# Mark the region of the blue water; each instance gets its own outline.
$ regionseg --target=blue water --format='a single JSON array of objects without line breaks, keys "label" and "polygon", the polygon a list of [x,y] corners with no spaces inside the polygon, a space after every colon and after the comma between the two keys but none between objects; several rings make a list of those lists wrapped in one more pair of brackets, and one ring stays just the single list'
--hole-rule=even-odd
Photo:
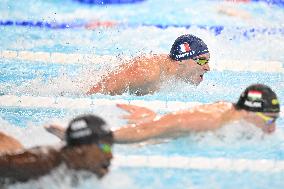
[{"label": "blue water", "polygon": [[[70,0],[58,1],[52,0],[46,1],[32,0],[28,1],[4,0],[0,4],[0,14],[2,20],[31,20],[84,23],[93,20],[110,20],[122,23],[175,24],[222,25],[226,29],[216,37],[212,32],[195,27],[187,29],[183,28],[169,28],[164,30],[154,27],[116,28],[102,28],[92,31],[83,28],[60,30],[11,26],[0,26],[0,50],[17,50],[70,53],[90,53],[110,55],[129,55],[133,56],[151,53],[168,53],[171,45],[177,36],[186,33],[192,33],[199,36],[206,41],[210,50],[213,64],[222,60],[239,60],[246,62],[257,60],[277,61],[284,62],[284,37],[282,33],[270,34],[257,33],[251,37],[244,36],[242,30],[236,30],[235,27],[252,28],[284,28],[284,12],[282,7],[260,3],[242,4],[234,5],[229,3],[224,4],[220,1],[198,1],[176,0],[173,6],[172,1],[150,0],[135,5],[114,5],[92,6],[77,3]],[[229,127],[217,133],[192,134],[191,136],[153,145],[115,145],[113,154],[150,155],[158,155],[167,156],[178,155],[188,157],[212,157],[280,160],[284,160],[284,121],[283,114],[277,122],[278,128],[276,133],[269,137],[260,135],[257,131],[245,139],[242,131]],[[80,185],[72,187],[81,189],[96,188],[239,188],[273,188],[280,189],[284,187],[283,172],[276,173],[215,171],[217,170],[205,171],[170,169],[112,167],[111,172],[102,181],[98,181],[94,178],[87,180],[82,179]],[[114,66],[105,62],[98,65],[62,64],[16,60],[0,59],[0,95],[23,95],[56,97],[61,96],[74,98],[86,97],[85,92],[100,75]],[[180,81],[170,81],[162,86],[160,91],[154,94],[141,97],[133,96],[128,93],[114,97],[106,95],[96,94],[89,98],[125,99],[130,100],[196,101],[206,103],[222,100],[235,102],[243,89],[252,83],[263,83],[271,86],[278,95],[282,108],[284,104],[284,73],[273,73],[241,71],[221,71],[213,70],[205,75],[204,80],[198,87],[194,87]],[[112,129],[124,125],[125,121],[119,118],[124,112],[113,106],[109,105],[86,109],[71,110],[67,109],[10,107],[0,107],[0,128],[14,136],[20,138],[24,145],[28,147],[38,144],[49,144],[58,142],[58,140],[45,132],[41,126],[56,120],[62,120],[66,124],[73,116],[83,113],[93,112],[105,118]],[[72,188],[71,184],[65,181],[59,183],[50,175],[38,181],[16,185],[10,188],[64,188]],[[247,11],[251,16],[249,20],[236,17],[225,16],[217,12],[220,6],[234,7],[240,10]],[[159,113],[166,113],[161,109]]]}]

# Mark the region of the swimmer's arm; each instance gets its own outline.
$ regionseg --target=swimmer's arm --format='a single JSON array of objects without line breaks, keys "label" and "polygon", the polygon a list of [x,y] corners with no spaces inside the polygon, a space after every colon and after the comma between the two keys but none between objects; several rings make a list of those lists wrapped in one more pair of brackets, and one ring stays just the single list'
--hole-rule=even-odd
[{"label": "swimmer's arm", "polygon": [[14,181],[18,181],[25,182],[31,179],[39,178],[38,177],[47,173],[60,164],[59,154],[53,149],[46,148],[42,151],[40,147],[36,147],[28,150],[19,151],[14,153],[8,153],[0,155],[0,178],[9,178]]},{"label": "swimmer's arm", "polygon": [[10,151],[15,151],[21,149],[23,149],[23,147],[21,143],[17,140],[16,139],[1,132],[0,133],[0,153],[2,153]]},{"label": "swimmer's arm", "polygon": [[64,140],[65,138],[65,128],[62,127],[58,125],[48,125],[43,127],[45,128],[45,129],[52,134],[58,137],[59,139]]},{"label": "swimmer's arm", "polygon": [[126,126],[114,131],[114,139],[116,143],[129,143],[142,142],[150,139],[161,138],[173,138],[185,135],[191,132],[195,132],[213,130],[222,126],[219,121],[215,119],[215,117],[207,113],[195,112],[182,112],[180,113],[172,114],[168,114],[162,117],[158,120],[136,125],[130,125]]}]

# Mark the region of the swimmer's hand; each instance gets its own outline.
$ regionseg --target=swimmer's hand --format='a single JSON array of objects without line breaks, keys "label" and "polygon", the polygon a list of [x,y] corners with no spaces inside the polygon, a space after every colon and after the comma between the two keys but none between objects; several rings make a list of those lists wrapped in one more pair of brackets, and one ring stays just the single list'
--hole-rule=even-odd
[{"label": "swimmer's hand", "polygon": [[56,125],[50,124],[52,125],[47,125],[43,127],[47,130],[45,131],[47,131],[52,134],[56,136],[62,140],[66,139],[65,138],[65,129],[62,127],[58,125]]},{"label": "swimmer's hand", "polygon": [[122,116],[122,118],[128,120],[128,124],[139,124],[149,122],[154,120],[156,116],[156,113],[149,109],[144,107],[141,107],[133,105],[121,104],[117,104],[117,108],[118,107],[130,113],[131,114]]}]

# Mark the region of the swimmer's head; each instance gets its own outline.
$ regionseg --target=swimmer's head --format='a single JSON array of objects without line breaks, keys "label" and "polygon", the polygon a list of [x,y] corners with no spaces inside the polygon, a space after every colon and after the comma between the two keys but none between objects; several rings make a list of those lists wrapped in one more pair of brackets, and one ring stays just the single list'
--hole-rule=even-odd
[{"label": "swimmer's head", "polygon": [[94,143],[99,144],[103,141],[108,143],[111,144],[113,143],[113,139],[112,132],[106,129],[106,124],[104,120],[94,115],[84,115],[77,117],[70,122],[68,127],[66,131],[66,139],[68,146],[73,146],[85,144],[90,144]]},{"label": "swimmer's head", "polygon": [[206,44],[199,38],[193,35],[187,34],[188,35],[183,35],[177,38],[172,46],[170,53],[171,60],[172,59],[178,61],[180,61],[188,59],[192,59],[199,56],[200,55],[204,54],[209,53],[209,51]]},{"label": "swimmer's head", "polygon": [[244,92],[241,95],[238,101],[235,105],[236,109],[241,109],[253,112],[275,113],[280,113],[280,107],[278,99],[275,93],[268,86],[261,84],[255,84],[246,88]]}]

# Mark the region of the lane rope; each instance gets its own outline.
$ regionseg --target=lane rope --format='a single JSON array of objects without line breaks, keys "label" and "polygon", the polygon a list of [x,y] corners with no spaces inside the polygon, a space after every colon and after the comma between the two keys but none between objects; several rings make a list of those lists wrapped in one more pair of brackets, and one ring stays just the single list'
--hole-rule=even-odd
[{"label": "lane rope", "polygon": [[[109,64],[113,64],[117,63],[118,59],[124,58],[122,59],[129,62],[130,58],[129,56],[118,57],[110,55],[103,55],[87,54],[71,53],[44,52],[22,51],[11,51],[7,50],[5,51],[0,51],[0,58],[5,59],[19,60],[26,61],[33,61],[30,63],[41,62],[49,63],[72,64],[97,64],[105,62],[108,62]],[[218,62],[211,62],[211,66],[212,70],[225,71],[223,70],[238,71],[264,72],[284,73],[284,63],[277,61],[246,60],[244,61],[240,60],[218,60]]]},{"label": "lane rope", "polygon": [[142,2],[146,0],[73,0],[78,2],[81,3],[93,5],[98,5],[113,4],[132,4]]},{"label": "lane rope", "polygon": [[216,158],[198,157],[171,156],[170,157],[154,155],[156,156],[128,155],[115,155],[111,165],[120,167],[141,168],[169,168],[187,170],[213,170],[239,172],[249,171],[254,172],[284,172],[284,160],[275,160],[261,159],[257,160],[243,159]]},{"label": "lane rope", "polygon": [[[113,4],[130,4],[137,3],[145,1],[146,0],[73,0],[78,2],[91,5],[96,5]],[[280,6],[284,6],[284,1],[282,0],[250,0],[253,2],[263,2],[269,4],[277,5]],[[248,3],[251,1],[242,1]]]},{"label": "lane rope", "polygon": [[49,108],[72,109],[84,109],[95,108],[102,105],[115,105],[119,103],[122,104],[129,104],[142,106],[147,107],[153,109],[163,109],[178,110],[182,109],[191,108],[202,103],[197,102],[192,102],[170,101],[164,101],[154,100],[150,101],[140,100],[133,100],[113,99],[113,100],[101,98],[100,99],[84,98],[79,98],[57,97],[42,97],[26,96],[6,95],[2,95],[0,98],[0,106],[5,107],[12,107],[35,108]]},{"label": "lane rope", "polygon": [[[59,97],[54,97],[28,96],[24,95],[20,96],[12,95],[2,95],[0,98],[0,106],[10,108],[10,107],[33,108],[44,108],[67,109],[91,109],[96,108],[99,106],[113,105],[120,104],[128,104],[141,106],[149,108],[155,111],[161,110],[170,111],[177,111],[191,108],[195,106],[204,104],[200,102],[194,102],[172,101],[150,100],[129,100],[121,99],[91,98],[81,98]],[[284,110],[283,112],[284,107],[281,106],[282,111],[280,112],[280,116],[284,118]]]},{"label": "lane rope", "polygon": [[[236,33],[240,33],[244,37],[249,38],[254,37],[258,34],[269,35],[278,35],[276,34],[284,35],[284,28],[257,28],[251,27],[253,28],[237,27],[227,27],[220,25],[211,26],[186,24],[182,25],[174,24],[158,24],[136,23],[123,23],[108,21],[81,22],[60,23],[53,21],[43,21],[21,20],[0,20],[0,26],[15,26],[32,27],[36,28],[59,29],[82,28],[95,29],[101,27],[125,27],[136,28],[141,26],[148,27],[155,27],[161,29],[165,29],[173,27],[176,28],[184,28],[188,29],[192,27],[197,27],[197,28],[209,31],[216,35],[220,35],[225,29],[228,29],[236,31]],[[234,37],[238,37],[235,34]]]},{"label": "lane rope", "polygon": [[263,2],[269,4],[277,5],[280,6],[284,6],[284,0],[253,0],[251,1],[258,2]]}]

